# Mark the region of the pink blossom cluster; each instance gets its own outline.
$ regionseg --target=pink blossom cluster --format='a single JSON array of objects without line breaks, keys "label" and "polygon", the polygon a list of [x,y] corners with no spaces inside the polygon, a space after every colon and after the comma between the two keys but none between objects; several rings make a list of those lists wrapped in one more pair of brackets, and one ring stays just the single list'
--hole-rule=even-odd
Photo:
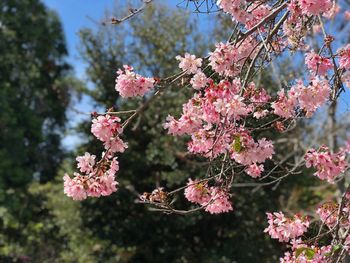
[{"label": "pink blossom cluster", "polygon": [[332,7],[326,12],[322,14],[325,18],[330,19],[334,19],[336,15],[340,12],[341,8],[339,4],[336,3],[336,1],[331,1],[332,5]]},{"label": "pink blossom cluster", "polygon": [[204,207],[206,211],[212,214],[217,214],[231,211],[233,209],[227,193],[218,187],[208,187],[207,182],[199,182],[198,180],[194,180],[189,179],[187,186],[185,190],[185,197],[191,202],[196,203]]},{"label": "pink blossom cluster", "polygon": [[[290,13],[285,22],[284,20],[283,27],[284,35],[286,39],[285,43],[290,45],[293,50],[295,49],[306,50],[308,45],[305,45],[304,40],[308,32],[308,28],[306,28],[305,23],[312,15],[316,16],[321,15],[331,20],[339,11],[339,7],[336,3],[335,5],[332,0],[291,0],[288,5],[288,9]],[[314,24],[314,32],[317,33],[321,31],[321,28],[319,24]],[[309,68],[315,66],[311,64],[315,62],[315,61],[311,59]]]},{"label": "pink blossom cluster", "polygon": [[239,22],[245,24],[248,19],[248,14],[245,10],[244,8],[246,4],[246,1],[244,0],[218,0],[217,3],[217,5],[223,9],[223,11],[229,13],[233,18],[234,19]]},{"label": "pink blossom cluster", "polygon": [[196,56],[188,53],[185,53],[184,57],[178,56],[176,56],[176,59],[180,61],[179,68],[180,68],[184,71],[189,74],[195,74],[201,66],[202,64],[202,59],[200,58],[196,58]]},{"label": "pink blossom cluster", "polygon": [[187,185],[185,189],[184,194],[187,199],[188,200],[193,203],[203,204],[208,202],[211,198],[210,191],[207,185],[207,182],[200,182],[196,180],[189,179]]},{"label": "pink blossom cluster", "polygon": [[168,116],[166,122],[163,126],[171,135],[182,135],[186,134],[191,135],[191,139],[187,146],[190,153],[198,154],[211,159],[226,153],[236,162],[246,166],[245,172],[253,178],[259,177],[264,170],[264,163],[267,159],[271,159],[274,153],[273,143],[265,138],[258,139],[256,142],[251,135],[249,130],[241,126],[241,121],[255,110],[257,114],[252,114],[256,118],[262,118],[268,114],[268,110],[261,110],[269,105],[271,98],[263,88],[257,88],[253,83],[249,83],[243,95],[239,95],[242,89],[239,79],[235,79],[231,81],[223,80],[216,84],[211,80],[202,92],[194,94],[193,98],[183,105],[183,112],[180,118],[176,119],[172,116]]},{"label": "pink blossom cluster", "polygon": [[330,228],[334,227],[337,221],[338,213],[338,208],[339,208],[338,204],[337,204],[333,202],[329,202],[324,204],[323,204],[317,208],[316,212],[320,218],[322,222]]},{"label": "pink blossom cluster", "polygon": [[120,121],[121,121],[119,117],[113,116],[107,114],[105,115],[101,115],[93,119],[92,122],[91,131],[94,136],[101,141],[104,142],[104,146],[108,153],[124,152],[127,147],[127,145],[119,136],[123,131]]},{"label": "pink blossom cluster", "polygon": [[[244,165],[250,165],[258,163],[263,163],[266,159],[271,159],[274,153],[274,149],[272,141],[268,140],[265,138],[260,139],[256,142],[249,133],[244,131],[237,135],[235,142],[231,146],[230,151],[231,149],[231,158],[237,162]],[[237,138],[239,138],[240,146],[238,151],[237,147]],[[259,170],[263,171],[263,167],[260,166]]]},{"label": "pink blossom cluster", "polygon": [[316,110],[320,107],[326,102],[330,95],[330,88],[329,84],[327,80],[321,80],[316,78],[311,81],[310,85],[306,87],[299,82],[299,83],[292,87],[292,90],[294,90],[294,93],[298,100],[299,106],[302,109],[306,112],[306,117],[311,117]]},{"label": "pink blossom cluster", "polygon": [[260,177],[261,174],[264,170],[264,165],[261,164],[259,165],[255,163],[254,163],[250,165],[245,169],[245,170],[247,174],[254,178]]},{"label": "pink blossom cluster", "polygon": [[300,41],[304,36],[304,35],[301,29],[302,29],[302,11],[298,2],[298,0],[291,0],[289,4],[288,5],[288,10],[290,13],[289,17],[287,19],[283,24],[283,28],[284,34],[287,38],[289,43],[297,46],[299,45],[298,41]]},{"label": "pink blossom cluster", "polygon": [[251,29],[253,27],[266,17],[266,16],[270,14],[271,10],[268,5],[253,3],[252,5],[248,5],[248,1],[242,0],[218,0],[217,5],[223,9],[223,11],[231,15],[233,20],[237,21],[243,24],[247,29]]},{"label": "pink blossom cluster", "polygon": [[244,65],[246,60],[254,56],[256,41],[251,37],[247,37],[246,39],[236,45],[228,43],[224,43],[220,42],[221,43],[216,44],[216,49],[212,52],[209,53],[209,64],[215,72],[221,76],[230,77],[234,77],[238,75],[242,69],[243,65]]},{"label": "pink blossom cluster", "polygon": [[209,80],[206,76],[202,71],[198,70],[195,75],[194,75],[190,81],[190,83],[194,89],[198,90],[205,87],[208,84]]},{"label": "pink blossom cluster", "polygon": [[88,197],[97,197],[110,195],[117,190],[118,183],[115,179],[115,175],[119,168],[119,164],[116,157],[114,155],[118,152],[124,152],[128,145],[119,137],[123,130],[118,117],[107,114],[103,115],[99,115],[92,120],[91,131],[96,138],[103,142],[106,152],[104,152],[100,161],[96,163],[96,156],[86,152],[85,155],[76,157],[77,167],[80,171],[80,173],[74,173],[74,177],[72,179],[67,173],[64,177],[64,193],[75,200],[82,200]]},{"label": "pink blossom cluster", "polygon": [[[332,245],[317,246],[317,236],[313,238],[303,241],[302,237],[306,232],[310,224],[309,218],[303,218],[297,215],[292,218],[286,218],[283,213],[279,212],[280,213],[267,213],[269,225],[265,230],[273,238],[277,239],[281,242],[289,242],[291,250],[286,252],[280,260],[281,263],[294,263],[298,262],[313,263],[323,263],[334,262],[331,260],[332,252],[337,251],[336,247],[343,247],[349,254],[350,235],[345,236],[344,234],[339,241],[335,242],[333,240]],[[339,216],[339,204],[328,202],[319,207],[316,212],[319,215],[323,225],[324,224],[330,229],[322,234],[332,233],[330,232],[335,229],[335,226],[339,223],[339,228],[335,230],[340,233],[347,233],[346,229],[350,226],[349,207],[349,199],[343,199],[343,209]]]},{"label": "pink blossom cluster", "polygon": [[292,218],[288,218],[281,212],[275,212],[273,213],[267,213],[267,215],[269,226],[263,231],[270,235],[274,239],[278,239],[279,242],[287,242],[292,239],[302,236],[307,230],[309,226],[310,222],[309,222],[308,218],[296,215]]},{"label": "pink blossom cluster", "polygon": [[322,146],[319,150],[312,149],[308,150],[305,156],[306,166],[308,168],[312,167],[316,168],[315,176],[322,180],[326,180],[329,182],[333,182],[335,178],[345,171],[347,167],[347,164],[345,160],[346,152],[342,149],[336,153],[332,153],[326,146]]},{"label": "pink blossom cluster", "polygon": [[339,56],[339,64],[340,68],[347,69],[345,70],[350,70],[350,44],[348,44],[344,47],[339,49],[337,52]]},{"label": "pink blossom cluster", "polygon": [[306,15],[318,15],[322,13],[324,13],[328,11],[332,8],[332,1],[330,0],[299,0],[299,3],[303,13]]},{"label": "pink blossom cluster", "polygon": [[290,89],[286,95],[283,90],[279,91],[278,96],[278,100],[272,103],[272,107],[275,114],[284,118],[291,118],[295,116],[295,112],[297,105],[306,112],[306,117],[311,117],[315,111],[325,103],[329,97],[330,93],[330,87],[328,82],[329,81],[317,78],[313,78],[309,86],[305,87],[301,81],[299,81]]},{"label": "pink blossom cluster", "polygon": [[111,194],[117,190],[118,183],[115,179],[115,175],[119,168],[119,164],[117,158],[109,159],[105,158],[100,161],[100,163],[96,164],[95,161],[96,156],[86,152],[84,156],[79,156],[75,159],[78,161],[77,166],[81,173],[74,173],[74,177],[72,178],[67,174],[63,177],[64,183],[64,192],[67,196],[72,198],[74,200],[82,200],[88,197],[94,197],[107,196]]},{"label": "pink blossom cluster", "polygon": [[305,58],[305,62],[308,68],[312,73],[320,75],[324,75],[328,72],[327,71],[333,68],[333,65],[330,59],[325,57],[323,57],[313,51],[306,53]]},{"label": "pink blossom cluster", "polygon": [[[249,165],[262,163],[267,159],[271,158],[274,153],[273,147],[271,142],[263,138],[255,142],[253,138],[249,135],[249,131],[240,127],[240,122],[241,118],[245,117],[258,107],[264,107],[268,102],[270,98],[264,89],[257,89],[254,84],[249,84],[247,91],[242,96],[238,94],[242,88],[239,79],[231,81],[224,80],[215,85],[212,80],[202,93],[196,93],[183,107],[183,112],[181,116],[177,121],[173,116],[168,116],[167,121],[164,126],[170,134],[176,135],[191,134],[191,140],[188,145],[188,150],[192,153],[199,154],[209,158],[214,158],[227,152],[231,153],[231,158],[237,162],[248,166]],[[253,176],[258,176],[258,171],[263,172],[263,166],[256,166],[260,169],[254,169],[252,165],[247,171]],[[233,143],[240,149],[234,150]],[[241,141],[236,142],[237,138]]]},{"label": "pink blossom cluster", "polygon": [[[321,221],[330,229],[334,228],[337,224],[338,223],[339,223],[340,227],[345,228],[350,226],[350,212],[349,193],[345,193],[345,200],[343,200],[342,211],[339,211],[339,204],[335,203],[336,202],[331,201],[324,203],[317,208],[316,213],[320,218]],[[339,218],[339,222],[338,221],[338,217]]]},{"label": "pink blossom cluster", "polygon": [[293,90],[290,90],[286,95],[284,90],[283,89],[278,92],[278,100],[272,103],[271,105],[274,110],[274,114],[287,119],[295,116],[295,110],[297,103],[296,95],[293,92]]},{"label": "pink blossom cluster", "polygon": [[122,97],[127,97],[142,96],[153,88],[155,84],[155,79],[153,78],[147,78],[139,75],[135,73],[132,67],[127,65],[124,65],[124,70],[119,69],[117,72],[118,75],[116,79],[116,84],[115,88],[119,93]]},{"label": "pink blossom cluster", "polygon": [[280,263],[329,263],[330,261],[330,257],[332,250],[332,246],[328,245],[329,246],[321,246],[321,247],[313,245],[309,246],[305,244],[300,240],[295,240],[292,244],[292,251],[288,251],[284,254],[283,258],[280,258]]}]

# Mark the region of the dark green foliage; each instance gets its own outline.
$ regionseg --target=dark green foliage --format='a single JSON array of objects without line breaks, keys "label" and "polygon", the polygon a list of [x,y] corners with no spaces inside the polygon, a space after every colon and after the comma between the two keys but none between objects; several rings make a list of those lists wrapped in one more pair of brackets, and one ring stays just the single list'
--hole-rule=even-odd
[{"label": "dark green foliage", "polygon": [[[39,222],[46,212],[40,208],[41,199],[28,193],[27,187],[32,180],[44,183],[54,178],[61,163],[63,154],[60,148],[61,134],[66,120],[65,111],[70,99],[68,90],[69,82],[64,79],[69,71],[69,66],[65,63],[64,58],[67,54],[61,25],[56,15],[48,10],[37,0],[2,0],[0,5],[0,132],[0,261],[13,260],[19,257],[27,258],[28,253],[35,254],[39,246],[30,247],[36,242],[28,237],[28,232],[41,233],[44,226]],[[40,248],[46,244],[41,241]]]}]

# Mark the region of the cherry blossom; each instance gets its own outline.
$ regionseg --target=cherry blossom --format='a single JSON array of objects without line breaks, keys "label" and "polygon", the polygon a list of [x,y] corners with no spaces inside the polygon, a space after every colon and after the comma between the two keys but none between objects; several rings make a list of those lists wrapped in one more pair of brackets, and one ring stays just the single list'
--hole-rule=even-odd
[{"label": "cherry blossom", "polygon": [[299,244],[293,245],[293,251],[289,251],[285,252],[284,257],[280,259],[280,263],[330,263],[329,258],[332,251],[332,246],[323,246],[319,247],[314,245],[310,246],[305,245],[301,242],[297,243]]},{"label": "cherry blossom", "polygon": [[95,136],[95,137],[104,142],[109,141],[111,137],[112,137],[118,134],[122,133],[122,128],[120,124],[120,118],[106,114],[93,119],[92,122],[91,131]]},{"label": "cherry blossom", "polygon": [[330,59],[323,57],[319,55],[313,51],[310,52],[305,54],[305,62],[308,68],[312,73],[320,75],[324,75],[328,72],[327,71],[333,68],[333,65]]},{"label": "cherry blossom", "polygon": [[322,180],[326,180],[332,183],[337,176],[344,172],[347,166],[345,159],[345,151],[342,150],[336,153],[331,153],[327,147],[323,145],[318,151],[314,149],[310,149],[305,156],[306,167],[312,167],[316,168],[316,172],[313,174]]},{"label": "cherry blossom", "polygon": [[295,116],[295,108],[297,104],[297,100],[296,100],[295,96],[290,96],[286,95],[284,90],[282,88],[282,90],[278,92],[278,99],[277,101],[272,103],[271,105],[274,110],[274,113],[277,115],[287,119]]},{"label": "cherry blossom", "polygon": [[306,87],[300,82],[293,87],[294,92],[295,91],[300,107],[306,111],[306,117],[311,117],[314,112],[321,106],[326,102],[330,95],[330,89],[328,81],[316,78],[312,80],[310,86]]},{"label": "cherry blossom", "polygon": [[195,180],[189,179],[187,186],[184,193],[186,198],[191,202],[201,204],[207,203],[209,202],[211,198],[210,196],[210,192],[206,182],[198,182],[198,180]]},{"label": "cherry blossom", "polygon": [[263,231],[269,234],[272,238],[276,239],[280,242],[287,242],[292,239],[299,237],[305,233],[310,224],[308,218],[303,218],[297,215],[292,218],[288,218],[281,212],[276,212],[272,213],[267,213],[267,215],[269,226]]},{"label": "cherry blossom", "polygon": [[334,227],[337,221],[338,211],[338,205],[332,202],[330,202],[322,205],[317,208],[316,212],[319,216],[322,222],[324,223],[330,228]]},{"label": "cherry blossom", "polygon": [[80,175],[76,173],[74,173],[75,176],[72,180],[67,173],[63,178],[64,182],[64,192],[68,197],[72,197],[73,200],[81,200],[86,199],[87,195],[87,194],[84,188],[83,181],[83,177]]},{"label": "cherry blossom", "polygon": [[245,24],[247,20],[249,15],[242,7],[243,6],[246,4],[246,1],[242,0],[218,0],[217,3],[217,5],[223,9],[223,11],[229,13],[233,18],[234,19],[241,23]]},{"label": "cherry blossom", "polygon": [[254,55],[253,51],[255,46],[254,47],[255,42],[253,38],[247,37],[244,42],[239,44],[238,47],[228,43],[224,43],[220,42],[221,43],[216,44],[216,49],[212,52],[209,53],[209,64],[215,72],[222,76],[233,77],[237,75],[241,70],[245,60]]},{"label": "cherry blossom", "polygon": [[93,168],[93,167],[95,164],[95,160],[96,156],[91,154],[87,152],[86,151],[84,156],[78,156],[76,159],[78,163],[77,166],[83,174],[84,172],[88,173],[92,172]]},{"label": "cherry blossom", "polygon": [[317,15],[328,11],[332,8],[332,4],[331,0],[299,0],[299,3],[303,13],[307,15]]},{"label": "cherry blossom", "polygon": [[346,46],[338,50],[337,52],[339,55],[339,62],[340,68],[344,68],[345,69],[350,70],[350,44],[347,44]]},{"label": "cherry blossom", "polygon": [[198,90],[205,87],[207,84],[209,80],[203,72],[199,71],[197,71],[195,75],[194,75],[190,81],[190,83],[194,89]]},{"label": "cherry blossom", "polygon": [[210,200],[207,204],[203,204],[205,207],[205,211],[209,212],[211,214],[216,214],[228,212],[233,210],[231,202],[229,201],[229,197],[227,193],[221,189],[217,187],[211,187],[210,190],[211,199]]},{"label": "cherry blossom", "polygon": [[254,178],[260,177],[262,172],[264,171],[264,167],[261,163],[261,165],[258,165],[255,163],[250,165],[245,169],[247,170],[245,170],[247,174]]},{"label": "cherry blossom", "polygon": [[127,97],[142,96],[153,88],[155,84],[155,80],[152,78],[147,78],[139,75],[135,73],[134,72],[132,67],[125,65],[124,66],[124,70],[119,69],[117,72],[118,76],[116,79],[116,84],[115,88],[119,93],[122,97]]},{"label": "cherry blossom", "polygon": [[194,74],[197,72],[198,68],[200,68],[202,64],[202,59],[200,58],[196,58],[196,56],[188,53],[185,53],[184,57],[178,56],[176,56],[176,59],[180,61],[179,68],[180,68],[184,71],[189,74]]}]

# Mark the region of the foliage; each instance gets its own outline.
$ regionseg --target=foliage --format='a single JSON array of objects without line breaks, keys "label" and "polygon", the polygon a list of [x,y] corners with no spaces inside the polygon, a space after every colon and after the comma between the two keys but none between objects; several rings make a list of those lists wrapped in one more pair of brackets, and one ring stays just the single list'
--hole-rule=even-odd
[{"label": "foliage", "polygon": [[[28,185],[34,181],[43,183],[53,179],[55,175],[63,157],[63,152],[60,148],[61,135],[66,121],[65,112],[70,100],[69,90],[71,82],[67,78],[70,68],[64,59],[67,54],[61,25],[56,14],[46,9],[43,4],[36,0],[5,0],[0,3],[0,118],[0,215],[0,261],[5,262],[21,258],[25,260],[29,254],[34,256],[40,250],[44,250],[45,244],[39,237],[52,230],[41,221],[48,212],[41,207],[42,198],[28,193]],[[39,253],[45,256],[45,250]]]}]

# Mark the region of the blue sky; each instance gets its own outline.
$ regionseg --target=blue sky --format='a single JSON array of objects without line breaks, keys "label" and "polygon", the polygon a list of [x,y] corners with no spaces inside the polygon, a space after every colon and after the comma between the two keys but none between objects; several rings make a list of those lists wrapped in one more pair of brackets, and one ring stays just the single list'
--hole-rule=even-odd
[{"label": "blue sky", "polygon": [[[79,39],[77,34],[80,29],[84,27],[95,27],[95,21],[102,21],[106,11],[111,10],[116,6],[119,6],[126,3],[126,0],[53,0],[43,0],[46,6],[57,12],[62,22],[70,55],[69,57],[69,61],[74,67],[77,75],[80,77],[84,77],[84,64],[79,60],[79,56],[77,49],[79,43]],[[210,22],[207,15],[198,15],[200,27],[205,28]],[[171,6],[176,7],[182,0],[161,0]],[[141,5],[135,5],[136,7]]]},{"label": "blue sky", "polygon": [[[95,27],[95,21],[102,21],[103,17],[105,17],[106,11],[112,10],[116,7],[127,3],[129,1],[123,0],[43,0],[44,3],[52,10],[56,11],[62,22],[69,52],[69,56],[68,61],[74,68],[76,76],[83,80],[87,80],[84,73],[85,69],[84,63],[80,60],[77,48],[79,44],[79,40],[78,33],[81,28],[86,27]],[[213,26],[212,15],[197,15],[199,26],[200,29],[204,31]],[[63,141],[63,146],[68,149],[75,149],[73,148],[82,141],[77,135],[72,134],[65,137]],[[340,112],[343,114],[350,110],[350,93],[348,89],[347,92],[340,97]],[[74,107],[84,112],[89,112],[93,111],[87,98],[85,98]],[[73,112],[69,112],[70,126],[74,126],[78,122],[85,118],[90,118],[83,115],[78,115]],[[162,0],[160,1],[175,7],[182,0]]]}]

